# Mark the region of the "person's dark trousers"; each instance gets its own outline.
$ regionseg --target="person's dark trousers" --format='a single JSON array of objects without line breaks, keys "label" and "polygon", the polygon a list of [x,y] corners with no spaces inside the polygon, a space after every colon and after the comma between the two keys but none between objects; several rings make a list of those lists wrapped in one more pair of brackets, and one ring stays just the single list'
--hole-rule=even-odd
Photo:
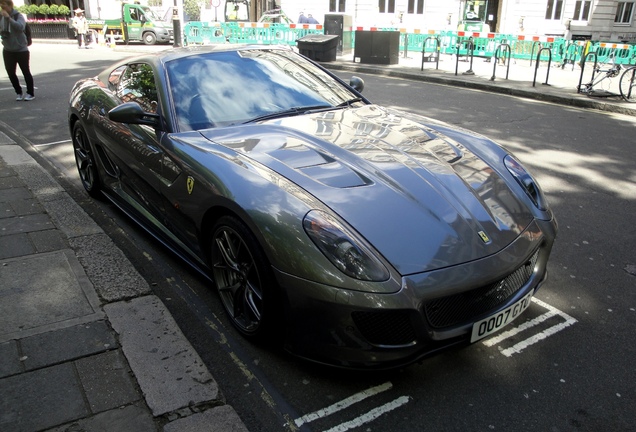
[{"label": "person's dark trousers", "polygon": [[78,45],[80,48],[84,46],[86,46],[85,37],[85,35],[84,34],[80,34],[78,33],[77,35]]},{"label": "person's dark trousers", "polygon": [[30,59],[30,51],[16,52],[12,52],[3,50],[3,58],[6,70],[11,83],[17,95],[18,94],[22,94],[22,89],[16,73],[16,66],[19,66],[24,78],[27,88],[27,93],[34,96],[34,83],[32,74],[31,74],[29,65]]}]

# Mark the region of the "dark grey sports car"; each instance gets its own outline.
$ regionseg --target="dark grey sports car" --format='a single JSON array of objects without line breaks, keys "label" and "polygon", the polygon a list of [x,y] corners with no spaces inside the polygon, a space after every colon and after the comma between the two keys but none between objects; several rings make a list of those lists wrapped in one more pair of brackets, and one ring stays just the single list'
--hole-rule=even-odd
[{"label": "dark grey sports car", "polygon": [[247,338],[280,340],[291,353],[319,362],[351,368],[387,368],[406,364],[444,348],[473,342],[494,333],[521,314],[546,278],[546,266],[557,231],[556,221],[537,182],[509,152],[483,136],[426,118],[374,105],[361,95],[363,82],[354,76],[349,86],[318,65],[285,47],[225,46],[184,48],[133,58],[109,68],[96,77],[77,82],[70,95],[69,123],[79,174],[88,194],[105,196],[166,245],[211,279],[234,326]]}]

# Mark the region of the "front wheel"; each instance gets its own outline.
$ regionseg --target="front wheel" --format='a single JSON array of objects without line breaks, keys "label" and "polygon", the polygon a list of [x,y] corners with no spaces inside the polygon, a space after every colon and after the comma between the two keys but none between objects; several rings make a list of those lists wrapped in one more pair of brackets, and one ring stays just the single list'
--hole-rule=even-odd
[{"label": "front wheel", "polygon": [[636,66],[629,68],[625,70],[621,76],[619,83],[619,87],[621,96],[625,101],[630,102],[636,102]]},{"label": "front wheel", "polygon": [[143,40],[144,44],[149,45],[154,45],[156,42],[156,36],[154,33],[150,32],[147,32],[143,34]]},{"label": "front wheel", "polygon": [[277,318],[274,310],[277,309],[275,294],[277,290],[270,266],[255,237],[245,225],[235,217],[229,216],[223,216],[215,225],[212,231],[211,260],[213,277],[223,305],[234,326],[246,337],[257,340],[269,339],[273,334],[273,326]]}]

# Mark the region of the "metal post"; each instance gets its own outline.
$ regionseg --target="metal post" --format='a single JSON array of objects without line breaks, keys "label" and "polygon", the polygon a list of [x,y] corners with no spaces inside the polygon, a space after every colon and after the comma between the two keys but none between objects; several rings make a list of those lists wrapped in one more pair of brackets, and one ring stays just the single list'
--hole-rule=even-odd
[{"label": "metal post", "polygon": [[405,37],[404,38],[405,42],[404,51],[404,58],[408,58],[408,33],[405,33]]},{"label": "metal post", "polygon": [[468,48],[470,52],[470,63],[469,70],[468,70],[462,74],[467,75],[473,75],[475,74],[472,68],[473,67],[474,51],[474,41],[471,36],[471,38],[469,38],[468,43],[469,43]]},{"label": "metal post", "polygon": [[181,33],[181,23],[179,17],[179,12],[177,0],[174,0],[173,19],[173,46],[178,47],[182,46]]}]

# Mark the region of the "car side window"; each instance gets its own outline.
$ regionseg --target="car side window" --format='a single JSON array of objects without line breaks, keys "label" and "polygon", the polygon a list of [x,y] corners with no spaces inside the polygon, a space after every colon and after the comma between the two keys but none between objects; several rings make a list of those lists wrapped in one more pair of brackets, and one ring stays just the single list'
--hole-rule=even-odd
[{"label": "car side window", "polygon": [[121,77],[126,68],[126,66],[120,66],[111,72],[108,78],[109,86],[111,90],[115,90],[117,87],[121,79]]},{"label": "car side window", "polygon": [[145,112],[157,113],[157,109],[158,99],[153,70],[148,64],[138,63],[136,64],[129,64],[121,76],[116,91],[118,97],[124,102],[137,102]]}]

